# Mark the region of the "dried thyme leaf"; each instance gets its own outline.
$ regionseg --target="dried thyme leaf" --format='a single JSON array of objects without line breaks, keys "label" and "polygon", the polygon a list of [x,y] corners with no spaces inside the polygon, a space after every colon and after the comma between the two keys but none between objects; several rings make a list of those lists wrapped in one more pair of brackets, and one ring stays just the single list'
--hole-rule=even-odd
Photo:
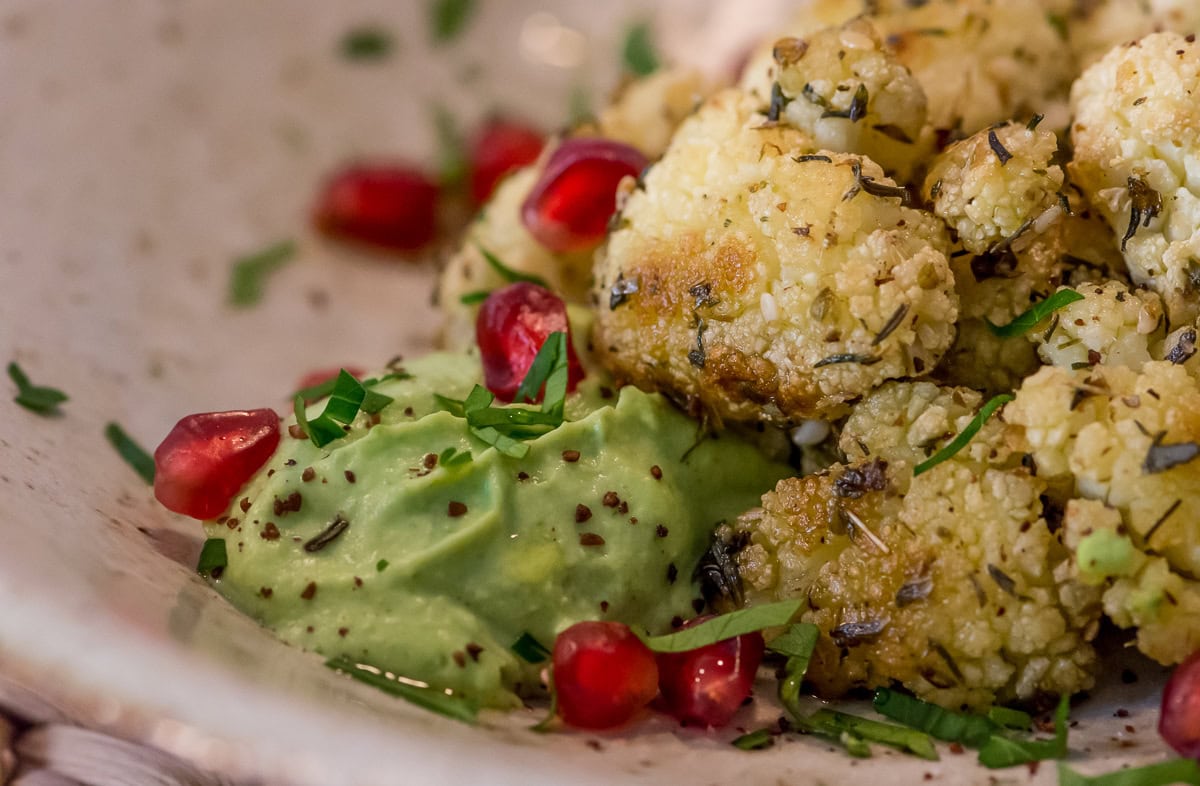
[{"label": "dried thyme leaf", "polygon": [[868,366],[881,362],[882,358],[876,355],[871,355],[851,353],[841,353],[828,356],[820,360],[813,364],[813,368],[820,368],[831,365],[847,363],[853,363]]},{"label": "dried thyme leaf", "polygon": [[877,346],[881,343],[897,329],[902,323],[909,310],[909,305],[906,303],[899,306],[872,341],[870,346]]},{"label": "dried thyme leaf", "polygon": [[1165,471],[1191,461],[1200,455],[1200,444],[1193,441],[1163,444],[1162,440],[1167,432],[1163,431],[1156,434],[1143,462],[1142,469],[1147,474],[1153,474]]},{"label": "dried thyme leaf", "polygon": [[1128,241],[1134,237],[1139,226],[1148,227],[1151,221],[1160,214],[1163,204],[1161,195],[1147,184],[1142,177],[1127,177],[1127,184],[1130,200],[1130,218],[1128,226],[1121,243],[1121,250],[1125,252]]},{"label": "dried thyme leaf", "polygon": [[1196,354],[1197,331],[1193,329],[1187,329],[1180,336],[1178,341],[1174,347],[1165,355],[1164,360],[1177,365],[1184,363]]},{"label": "dried thyme leaf", "polygon": [[998,138],[994,128],[988,130],[988,140],[989,146],[999,161],[1001,166],[1003,166],[1014,157],[1003,145]]}]

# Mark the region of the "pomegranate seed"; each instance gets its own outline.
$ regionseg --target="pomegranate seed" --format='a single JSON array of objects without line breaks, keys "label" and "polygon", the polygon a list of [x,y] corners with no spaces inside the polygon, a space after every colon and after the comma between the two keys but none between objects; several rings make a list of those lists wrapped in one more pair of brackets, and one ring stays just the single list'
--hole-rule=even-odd
[{"label": "pomegranate seed", "polygon": [[254,410],[193,414],[181,419],[157,448],[154,455],[156,469],[154,491],[159,502],[172,511],[202,520],[214,518],[226,509],[237,492],[274,452],[280,439],[279,417],[271,408]]},{"label": "pomegranate seed", "polygon": [[510,172],[535,161],[543,148],[544,142],[542,135],[536,131],[520,124],[500,119],[494,119],[482,128],[473,141],[470,153],[470,195],[474,204],[481,205],[489,198],[499,181]]},{"label": "pomegranate seed", "polygon": [[[690,725],[718,727],[726,725],[749,695],[764,652],[764,641],[760,633],[754,632],[682,653],[661,653],[657,656],[661,695],[660,708],[683,723]],[[684,627],[690,627],[711,617],[701,617],[687,623]]]},{"label": "pomegranate seed", "polygon": [[586,621],[575,624],[558,635],[554,646],[552,662],[558,712],[566,723],[579,728],[605,729],[624,724],[653,699],[658,689],[658,671],[653,654],[626,625],[615,622]]},{"label": "pomegranate seed", "polygon": [[527,230],[544,246],[552,251],[563,252],[585,250],[596,245],[603,239],[609,220],[615,211],[617,184],[626,176],[637,176],[647,165],[646,159],[639,151],[625,144],[600,138],[565,139],[551,155],[540,177],[522,206],[522,221]]},{"label": "pomegranate seed", "polygon": [[1183,756],[1200,759],[1200,651],[1196,651],[1176,668],[1164,689],[1159,720],[1159,732],[1168,745]]},{"label": "pomegranate seed", "polygon": [[315,208],[314,221],[318,229],[330,236],[391,250],[408,251],[418,250],[431,242],[436,232],[438,186],[421,172],[403,166],[391,165],[376,166],[356,164],[341,170],[327,182]]},{"label": "pomegranate seed", "polygon": [[[511,402],[546,338],[553,332],[565,332],[567,336],[568,360],[568,391],[573,391],[585,375],[573,345],[565,304],[558,296],[543,287],[527,282],[517,282],[492,292],[481,306],[476,322],[476,334],[481,353],[486,386],[500,401]],[[544,391],[539,391],[537,401],[541,400]]]}]

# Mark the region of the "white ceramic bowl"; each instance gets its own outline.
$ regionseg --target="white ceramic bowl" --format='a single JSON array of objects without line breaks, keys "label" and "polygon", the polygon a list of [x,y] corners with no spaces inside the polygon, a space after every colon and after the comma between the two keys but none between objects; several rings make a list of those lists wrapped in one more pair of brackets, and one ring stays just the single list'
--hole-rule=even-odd
[{"label": "white ceramic bowl", "polygon": [[[330,3],[275,0],[200,2],[8,0],[0,9],[0,359],[18,361],[34,380],[70,393],[61,417],[42,419],[0,396],[0,682],[11,701],[21,687],[47,703],[24,702],[35,717],[55,714],[159,747],[232,777],[293,784],[478,783],[875,783],[886,780],[986,783],[990,776],[965,755],[930,764],[885,753],[860,762],[806,738],[747,755],[726,741],[654,721],[625,736],[531,734],[532,717],[496,718],[474,729],[420,711],[329,672],[317,658],[286,646],[233,610],[191,571],[201,538],[197,525],[167,514],[105,440],[104,425],[113,420],[151,450],[179,416],[194,411],[276,406],[304,370],[338,364],[376,365],[394,354],[429,347],[437,322],[430,304],[431,269],[383,261],[320,241],[308,229],[307,210],[320,178],[341,161],[360,155],[427,160],[436,145],[430,108],[440,102],[469,124],[497,106],[550,126],[566,118],[569,94],[580,84],[598,98],[614,82],[618,41],[638,3],[568,2],[536,17],[537,2],[488,2],[453,46],[432,50],[426,32],[425,3]],[[1124,694],[1106,693],[1078,712],[1074,746],[1094,769],[1162,755],[1152,721],[1157,682],[1149,676]],[[778,16],[780,3],[723,4],[676,1],[654,7],[665,47],[717,68],[733,59],[753,29]],[[297,260],[271,280],[264,303],[252,310],[232,311],[223,301],[231,259],[287,237],[300,244]],[[400,41],[393,57],[376,64],[347,63],[336,51],[342,33],[365,22],[381,25]],[[1034,781],[1053,783],[1052,768],[1044,766]],[[1118,702],[1134,715],[1113,720]]]}]

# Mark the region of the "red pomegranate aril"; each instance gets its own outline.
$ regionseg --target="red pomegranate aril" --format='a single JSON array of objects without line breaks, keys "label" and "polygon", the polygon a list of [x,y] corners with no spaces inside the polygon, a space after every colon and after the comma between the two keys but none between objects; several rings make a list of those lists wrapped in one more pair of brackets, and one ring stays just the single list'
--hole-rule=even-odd
[{"label": "red pomegranate aril", "polygon": [[[661,653],[657,656],[661,696],[658,707],[684,724],[705,727],[720,727],[727,724],[750,694],[764,651],[764,641],[760,633],[755,632],[682,653]],[[708,617],[689,621],[688,627],[704,622]]]},{"label": "red pomegranate aril", "polygon": [[552,659],[558,713],[568,725],[588,729],[606,729],[625,724],[653,699],[658,689],[658,671],[653,654],[626,625],[615,622],[588,621],[575,624],[558,635],[555,642]]},{"label": "red pomegranate aril", "polygon": [[[565,304],[558,296],[543,287],[527,282],[517,282],[492,292],[481,306],[476,323],[476,335],[481,354],[486,387],[501,401],[511,402],[545,340],[553,332],[567,333],[568,367],[568,391],[573,391],[585,375],[573,345]],[[537,401],[541,401],[544,391],[538,391]]]},{"label": "red pomegranate aril", "polygon": [[1164,689],[1159,720],[1159,733],[1167,744],[1183,756],[1200,759],[1200,651],[1197,651],[1176,667]]},{"label": "red pomegranate aril", "polygon": [[557,252],[581,251],[596,246],[604,237],[608,223],[616,208],[616,188],[624,177],[638,175],[647,165],[647,159],[635,148],[615,141],[597,138],[578,138],[563,141],[550,156],[541,175],[523,204],[521,216],[524,226],[545,248]]},{"label": "red pomegranate aril", "polygon": [[314,210],[314,222],[319,230],[330,236],[390,250],[415,251],[429,244],[436,234],[437,218],[438,186],[421,171],[398,165],[374,165],[354,164],[336,173],[325,185]]},{"label": "red pomegranate aril", "polygon": [[155,470],[154,493],[159,502],[172,511],[202,520],[212,519],[225,511],[238,491],[275,451],[280,439],[279,416],[271,409],[193,414],[181,419],[154,452]]},{"label": "red pomegranate aril", "polygon": [[470,195],[474,205],[481,205],[490,197],[499,181],[509,173],[536,160],[544,145],[544,137],[535,130],[520,124],[502,119],[493,119],[482,128],[473,141],[470,153]]}]

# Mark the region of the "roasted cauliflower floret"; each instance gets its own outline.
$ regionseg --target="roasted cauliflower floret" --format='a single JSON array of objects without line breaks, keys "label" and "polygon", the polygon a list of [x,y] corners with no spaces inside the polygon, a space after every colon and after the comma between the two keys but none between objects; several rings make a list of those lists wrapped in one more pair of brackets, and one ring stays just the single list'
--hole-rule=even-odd
[{"label": "roasted cauliflower floret", "polygon": [[1051,319],[1047,329],[1030,331],[1025,336],[1038,347],[1038,354],[1045,363],[1066,368],[1077,368],[1099,364],[1126,366],[1136,371],[1146,363],[1161,356],[1161,348],[1165,332],[1162,302],[1155,293],[1144,290],[1131,290],[1123,283],[1112,281],[1102,284],[1088,284],[1075,289],[1084,298],[1059,309]]},{"label": "roasted cauliflower floret", "polygon": [[[982,449],[961,454],[913,478],[910,460],[922,455],[924,435],[944,432],[975,393],[899,384],[880,391],[866,413],[866,435],[889,447],[894,463],[875,455],[810,476],[785,480],[763,498],[763,507],[743,515],[724,535],[747,542],[737,557],[747,604],[800,597],[810,602],[801,619],[817,624],[823,633],[807,675],[822,696],[836,696],[853,687],[874,687],[899,682],[920,697],[953,708],[975,708],[1047,694],[1072,693],[1092,685],[1096,656],[1090,643],[1099,622],[1098,591],[1070,578],[1070,555],[1051,532],[1042,513],[1043,482],[1022,466],[1005,445],[1013,430],[994,420],[976,439]],[[881,427],[873,417],[887,413],[900,420]]]},{"label": "roasted cauliflower floret", "polygon": [[465,233],[461,247],[448,261],[441,273],[437,289],[437,298],[445,319],[441,342],[445,348],[456,350],[474,346],[477,304],[462,303],[463,296],[499,288],[509,282],[485,259],[485,250],[510,269],[540,277],[553,289],[571,302],[585,302],[590,283],[592,255],[590,251],[559,254],[547,250],[525,229],[520,216],[521,207],[540,174],[540,164],[535,164],[518,171],[501,182],[492,197]]},{"label": "roasted cauliflower floret", "polygon": [[902,205],[904,195],[870,160],[845,154],[813,152],[809,138],[793,128],[766,122],[753,99],[738,91],[719,92],[679,129],[666,154],[629,197],[596,264],[597,351],[619,379],[665,393],[720,420],[759,420],[781,423],[838,415],[852,401],[886,380],[930,371],[952,340],[957,312],[943,226],[934,216]]},{"label": "roasted cauliflower floret", "polygon": [[1176,33],[1152,34],[1128,46],[1118,47],[1082,74],[1071,90],[1071,105],[1075,119],[1071,130],[1076,155],[1069,167],[1072,179],[1080,185],[1120,238],[1133,282],[1151,287],[1163,297],[1172,326],[1193,322],[1200,313],[1200,186],[1196,175],[1200,166],[1200,45]]},{"label": "roasted cauliflower floret", "polygon": [[1120,512],[1095,500],[1072,500],[1066,507],[1064,519],[1065,542],[1076,554],[1076,572],[1082,581],[1103,587],[1104,611],[1118,626],[1137,629],[1137,644],[1140,650],[1165,664],[1179,663],[1200,648],[1200,582],[1174,570],[1168,560],[1148,549],[1143,536],[1140,546],[1127,530]]},{"label": "roasted cauliflower floret", "polygon": [[971,388],[992,395],[1011,391],[1017,387],[1024,378],[1035,371],[1040,364],[1036,350],[1029,342],[1020,339],[1006,338],[995,335],[982,317],[962,318],[957,325],[957,334],[954,342],[932,375],[940,384]]},{"label": "roasted cauliflower floret", "polygon": [[661,70],[625,84],[598,116],[597,125],[600,135],[635,147],[651,160],[657,159],[665,150],[675,129],[713,91],[713,87],[701,73],[692,69],[674,68]]},{"label": "roasted cauliflower floret", "polygon": [[1062,17],[1067,23],[1069,45],[1081,67],[1086,67],[1100,58],[1116,45],[1139,39],[1154,32],[1172,32],[1186,34],[1200,32],[1200,6],[1192,0],[1140,0],[1133,2],[1126,0],[1090,0]]},{"label": "roasted cauliflower floret", "polygon": [[[1166,562],[1156,569],[1155,586],[1164,585],[1163,569],[1186,578],[1200,575],[1200,402],[1200,384],[1185,368],[1167,361],[1144,362],[1140,372],[1128,367],[1099,365],[1083,371],[1046,366],[1026,381],[1003,415],[1008,422],[1022,427],[1038,474],[1067,496],[1101,502],[1120,517],[1119,534],[1125,535],[1136,551],[1151,552]],[[1143,604],[1126,610],[1126,617],[1109,610],[1115,621],[1149,628],[1144,637],[1139,631],[1139,645],[1145,653],[1167,664],[1192,651],[1168,645],[1160,627],[1176,619],[1166,594],[1157,598],[1159,617],[1144,605],[1144,595],[1126,593],[1126,604]],[[1078,551],[1081,568],[1100,572]],[[1083,518],[1071,526],[1085,535],[1089,524]],[[1096,512],[1095,505],[1078,507],[1077,516]],[[1200,628],[1190,628],[1186,636],[1200,641]],[[1194,625],[1200,625],[1200,617],[1189,616]],[[1141,582],[1135,565],[1133,579]],[[1119,605],[1106,598],[1106,606]]]},{"label": "roasted cauliflower floret", "polygon": [[1058,196],[1064,181],[1063,171],[1053,161],[1057,151],[1057,138],[1052,132],[1039,128],[1036,123],[1022,124],[1009,122],[980,132],[952,145],[935,159],[925,179],[923,193],[933,212],[947,223],[965,249],[976,255],[984,253],[1030,229],[1032,224],[1052,209],[1057,209],[1051,218],[1062,214]]},{"label": "roasted cauliflower floret", "polygon": [[860,18],[804,38],[782,38],[774,46],[779,93],[773,97],[772,113],[784,105],[781,119],[809,134],[821,149],[865,155],[875,161],[890,175],[906,183],[914,170],[933,148],[933,136],[926,124],[926,100],[922,88],[906,67],[899,64],[883,44],[872,25]]}]

